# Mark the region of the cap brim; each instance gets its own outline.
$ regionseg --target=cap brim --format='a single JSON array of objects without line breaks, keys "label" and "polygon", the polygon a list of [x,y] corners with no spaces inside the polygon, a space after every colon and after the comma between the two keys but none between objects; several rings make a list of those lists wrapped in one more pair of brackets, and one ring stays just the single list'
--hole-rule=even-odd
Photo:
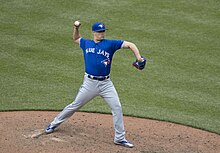
[{"label": "cap brim", "polygon": [[104,29],[100,29],[93,32],[95,32],[104,31],[109,29],[106,28]]}]

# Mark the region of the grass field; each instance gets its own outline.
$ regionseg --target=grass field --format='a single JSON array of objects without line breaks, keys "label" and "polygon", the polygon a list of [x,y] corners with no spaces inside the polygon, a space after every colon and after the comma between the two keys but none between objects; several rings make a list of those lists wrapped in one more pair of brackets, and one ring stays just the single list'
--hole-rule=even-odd
[{"label": "grass field", "polygon": [[[153,63],[149,63],[144,71],[138,71],[130,65],[135,59],[132,53],[128,50],[120,50],[115,54],[112,67],[111,78],[119,94],[125,115],[169,121],[203,129],[220,134],[220,10],[220,1],[214,0],[135,0],[111,0],[107,1],[95,0],[67,0],[63,1],[43,0],[15,0],[5,1],[1,0],[0,11],[0,88],[0,111],[17,110],[60,110],[74,99],[83,80],[84,68],[82,53],[78,45],[73,44],[71,38],[73,21],[78,19],[82,22],[81,35],[86,38],[92,38],[91,31],[91,25],[97,21],[102,21],[108,26],[107,39],[121,39],[134,42],[144,56],[153,58]],[[101,98],[97,97],[80,110],[85,111],[108,113],[112,112]]]}]

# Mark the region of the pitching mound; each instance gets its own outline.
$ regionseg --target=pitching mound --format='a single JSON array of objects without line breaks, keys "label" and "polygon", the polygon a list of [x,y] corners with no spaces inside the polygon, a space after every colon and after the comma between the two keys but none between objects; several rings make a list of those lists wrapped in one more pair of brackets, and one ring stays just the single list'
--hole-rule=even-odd
[{"label": "pitching mound", "polygon": [[127,148],[113,144],[114,131],[113,127],[112,116],[110,115],[97,114],[93,113],[84,113],[78,112],[63,124],[54,133],[47,135],[39,135],[42,131],[53,119],[59,112],[47,112],[37,111],[35,112],[31,111],[29,112],[26,111],[22,112],[0,112],[1,121],[0,126],[1,137],[0,138],[0,152],[3,153],[220,153],[220,135],[215,134],[192,128],[175,124],[151,120],[127,117],[124,117],[126,132],[126,138],[135,144],[135,148]]}]

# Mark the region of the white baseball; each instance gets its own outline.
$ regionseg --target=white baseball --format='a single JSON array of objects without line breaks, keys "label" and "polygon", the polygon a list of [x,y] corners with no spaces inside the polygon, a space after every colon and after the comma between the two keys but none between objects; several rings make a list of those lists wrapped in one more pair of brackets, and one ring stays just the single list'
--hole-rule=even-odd
[{"label": "white baseball", "polygon": [[80,24],[80,22],[79,21],[75,21],[74,24],[75,26],[79,26]]}]

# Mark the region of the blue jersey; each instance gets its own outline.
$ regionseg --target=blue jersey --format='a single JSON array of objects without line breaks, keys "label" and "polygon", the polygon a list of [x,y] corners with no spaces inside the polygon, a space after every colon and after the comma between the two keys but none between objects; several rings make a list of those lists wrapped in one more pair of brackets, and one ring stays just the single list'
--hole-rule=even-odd
[{"label": "blue jersey", "polygon": [[112,40],[104,39],[96,44],[93,40],[81,38],[80,41],[80,46],[82,49],[84,54],[85,70],[86,73],[91,75],[98,76],[106,76],[110,74],[111,65],[113,56],[116,51],[121,48],[122,48],[123,40]]}]

